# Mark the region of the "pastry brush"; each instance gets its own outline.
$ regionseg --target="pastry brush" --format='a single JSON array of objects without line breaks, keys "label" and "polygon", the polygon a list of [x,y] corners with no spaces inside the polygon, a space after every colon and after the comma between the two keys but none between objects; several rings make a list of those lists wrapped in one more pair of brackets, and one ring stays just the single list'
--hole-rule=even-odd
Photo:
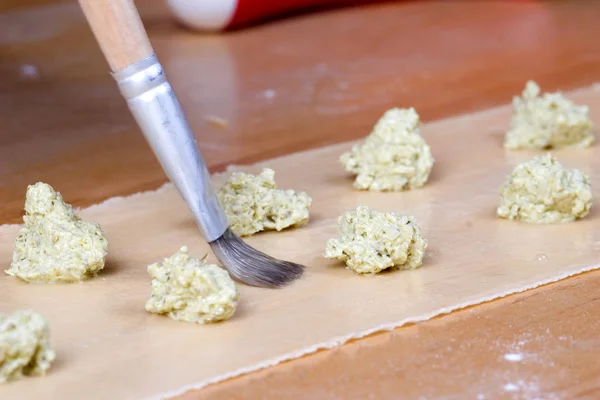
[{"label": "pastry brush", "polygon": [[249,285],[264,287],[280,287],[300,277],[304,269],[302,265],[273,258],[251,247],[232,232],[222,206],[213,188],[207,168],[190,127],[184,115],[179,102],[152,47],[138,12],[132,0],[78,0],[83,12],[110,67],[121,93],[124,97],[133,116],[168,177],[174,184],[191,211],[203,236],[218,259],[234,278]]}]

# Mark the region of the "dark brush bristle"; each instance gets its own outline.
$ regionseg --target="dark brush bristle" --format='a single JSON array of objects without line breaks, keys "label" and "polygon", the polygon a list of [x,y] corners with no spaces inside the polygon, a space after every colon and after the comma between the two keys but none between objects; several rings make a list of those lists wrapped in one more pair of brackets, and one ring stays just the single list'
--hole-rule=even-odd
[{"label": "dark brush bristle", "polygon": [[213,252],[222,264],[234,278],[246,284],[259,287],[274,288],[285,286],[301,276],[305,267],[299,264],[286,261],[279,260],[261,252],[248,245],[228,228],[220,238],[210,243]]}]

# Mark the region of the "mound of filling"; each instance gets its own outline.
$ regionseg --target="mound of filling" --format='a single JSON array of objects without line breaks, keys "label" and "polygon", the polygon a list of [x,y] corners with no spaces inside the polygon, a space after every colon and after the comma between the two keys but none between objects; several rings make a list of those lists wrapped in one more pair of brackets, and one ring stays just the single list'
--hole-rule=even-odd
[{"label": "mound of filling", "polygon": [[37,313],[29,310],[22,310],[7,314],[0,314],[0,383],[4,383],[22,378],[24,376],[38,376],[45,375],[55,358],[55,352],[50,348],[49,339],[49,327],[44,317]]},{"label": "mound of filling", "polygon": [[592,195],[589,178],[580,170],[566,168],[549,153],[518,165],[507,178],[501,189],[501,198],[497,213],[499,217],[531,223],[543,224],[569,222],[584,217],[589,213],[592,206]]},{"label": "mound of filling", "polygon": [[533,81],[528,81],[521,96],[513,98],[513,111],[510,128],[505,136],[504,147],[508,149],[551,149],[565,147],[574,147],[583,148],[591,146],[595,140],[593,133],[593,124],[589,116],[589,107],[581,105],[576,105],[565,97],[559,92],[541,94],[540,86]]},{"label": "mound of filling", "polygon": [[356,175],[353,187],[361,190],[382,191],[399,191],[408,190],[424,186],[428,179],[434,163],[430,148],[420,133],[420,123],[419,116],[413,108],[405,109],[394,108],[387,111],[376,124],[372,132],[362,144],[354,145],[351,151],[342,155],[340,161],[346,170]]},{"label": "mound of filling", "polygon": [[151,287],[151,298],[146,301],[145,308],[148,312],[166,315],[175,320],[201,324],[212,323],[229,319],[235,311],[239,297],[237,288],[227,271],[213,264],[208,264],[205,259],[197,259],[190,256],[187,247],[183,246],[173,255],[160,262],[150,265],[147,269],[152,278]]},{"label": "mound of filling", "polygon": [[347,212],[338,219],[338,237],[330,240],[326,243],[325,257],[345,262],[348,268],[360,274],[374,274],[390,268],[405,269],[415,269],[422,265],[425,250],[428,242],[421,236],[420,230],[412,217],[393,213],[377,212],[364,206],[360,206],[355,209]]},{"label": "mound of filling", "polygon": [[98,224],[82,221],[70,205],[64,202],[60,193],[55,191],[50,185],[40,182],[28,187],[26,194],[24,224],[16,239],[11,266],[6,273],[28,282],[45,283],[61,282],[66,283],[79,282],[95,276],[104,266],[109,244]]},{"label": "mound of filling", "polygon": [[265,168],[258,176],[246,173],[235,172],[218,192],[218,196],[223,206],[233,232],[240,236],[248,236],[264,230],[275,230],[280,231],[286,228],[300,226],[307,223],[309,218],[309,210],[312,200],[306,193],[292,190],[285,190],[277,189],[274,178],[275,174],[272,169]]}]

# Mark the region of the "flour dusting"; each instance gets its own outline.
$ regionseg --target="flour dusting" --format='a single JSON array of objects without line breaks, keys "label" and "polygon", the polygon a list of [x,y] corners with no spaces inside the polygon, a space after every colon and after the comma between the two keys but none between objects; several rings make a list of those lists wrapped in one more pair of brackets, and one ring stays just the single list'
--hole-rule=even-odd
[{"label": "flour dusting", "polygon": [[520,388],[518,386],[512,383],[507,383],[509,384],[505,384],[503,388],[504,388],[505,391],[511,391],[509,392],[516,391]]},{"label": "flour dusting", "polygon": [[519,353],[508,353],[504,355],[504,359],[508,361],[516,362],[524,360],[523,359],[523,355]]},{"label": "flour dusting", "polygon": [[36,78],[40,75],[39,74],[37,67],[34,65],[29,64],[25,64],[20,66],[20,75],[25,78]]},{"label": "flour dusting", "polygon": [[276,95],[276,91],[272,89],[268,89],[260,93],[260,97],[266,98],[267,99],[271,99],[275,97]]}]

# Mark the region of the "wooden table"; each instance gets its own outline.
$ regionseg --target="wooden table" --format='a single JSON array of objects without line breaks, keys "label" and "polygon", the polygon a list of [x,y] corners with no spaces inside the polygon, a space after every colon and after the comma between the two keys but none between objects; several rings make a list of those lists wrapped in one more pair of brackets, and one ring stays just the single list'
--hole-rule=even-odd
[{"label": "wooden table", "polygon": [[[221,36],[204,36],[187,32],[172,22],[161,1],[143,1],[139,6],[156,49],[175,86],[209,164],[216,172],[231,163],[243,163],[365,136],[382,111],[393,106],[415,106],[425,121],[508,103],[528,79],[536,79],[545,90],[570,89],[600,81],[600,2],[582,0],[555,2],[404,2],[345,9],[288,19]],[[600,273],[588,273],[565,281],[359,341],[188,394],[187,399],[371,398],[460,398],[461,388],[476,382],[490,388],[491,398],[558,399],[600,398]],[[40,0],[12,1],[0,6],[0,223],[19,223],[26,185],[41,180],[52,184],[77,206],[86,206],[116,196],[159,187],[166,179],[130,116],[76,4],[72,1]],[[227,120],[227,127],[214,122],[215,118]]]}]

